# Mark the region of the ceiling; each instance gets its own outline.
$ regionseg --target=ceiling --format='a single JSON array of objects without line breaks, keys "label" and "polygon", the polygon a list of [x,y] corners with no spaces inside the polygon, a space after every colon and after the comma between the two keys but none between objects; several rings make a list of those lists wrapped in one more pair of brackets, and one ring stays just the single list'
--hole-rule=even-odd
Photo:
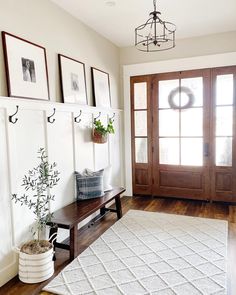
[{"label": "ceiling", "polygon": [[[132,46],[134,42],[134,28],[143,23],[147,20],[149,12],[153,10],[153,0],[50,0],[108,39],[115,44],[120,47]],[[176,39],[193,37],[236,30],[236,0],[159,0],[157,3],[157,9],[161,11],[163,20],[175,23],[177,27]],[[114,6],[105,4],[107,2],[113,2]]]}]

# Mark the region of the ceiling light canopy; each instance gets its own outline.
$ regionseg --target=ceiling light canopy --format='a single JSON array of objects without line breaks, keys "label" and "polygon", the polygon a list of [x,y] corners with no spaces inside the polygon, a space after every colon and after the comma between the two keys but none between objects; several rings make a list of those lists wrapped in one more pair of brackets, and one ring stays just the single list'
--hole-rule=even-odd
[{"label": "ceiling light canopy", "polygon": [[105,1],[105,4],[110,7],[114,7],[116,4],[116,2],[112,0],[107,0],[109,1]]},{"label": "ceiling light canopy", "polygon": [[149,19],[143,24],[139,26],[135,29],[135,45],[138,50],[146,52],[151,52],[167,50],[175,47],[175,35],[176,27],[173,23],[164,21],[160,19],[159,15],[161,14],[156,8],[156,0],[153,0],[154,11],[149,14]]}]

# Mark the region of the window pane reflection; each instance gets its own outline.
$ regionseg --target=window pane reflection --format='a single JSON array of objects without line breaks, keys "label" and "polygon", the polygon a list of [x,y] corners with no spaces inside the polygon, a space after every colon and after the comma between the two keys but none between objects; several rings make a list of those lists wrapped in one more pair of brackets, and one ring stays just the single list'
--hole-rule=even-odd
[{"label": "window pane reflection", "polygon": [[229,75],[219,75],[217,76],[216,85],[216,105],[232,105],[233,103],[233,75],[231,74],[227,74]]},{"label": "window pane reflection", "polygon": [[216,107],[216,136],[232,136],[233,122],[233,107],[229,106],[225,107]]},{"label": "window pane reflection", "polygon": [[219,137],[221,138],[216,138],[216,151],[215,158],[216,166],[232,166],[232,137]]},{"label": "window pane reflection", "polygon": [[134,108],[137,109],[147,109],[147,83],[145,82],[141,82],[143,83],[135,83],[134,86]]},{"label": "window pane reflection", "polygon": [[198,166],[202,166],[203,164],[203,139],[199,138],[182,138],[181,141],[181,165]]},{"label": "window pane reflection", "polygon": [[179,136],[179,111],[175,110],[160,110],[159,113],[159,136]]},{"label": "window pane reflection", "polygon": [[186,109],[181,111],[181,135],[184,136],[202,136],[203,134],[203,109],[201,108],[189,108],[191,109]]},{"label": "window pane reflection", "polygon": [[171,138],[160,138],[159,141],[159,162],[160,164],[179,165],[179,139]]},{"label": "window pane reflection", "polygon": [[148,163],[147,143],[147,138],[136,138],[135,141],[135,151],[136,163]]},{"label": "window pane reflection", "polygon": [[147,136],[147,111],[135,111],[135,136]]},{"label": "window pane reflection", "polygon": [[179,86],[179,81],[178,79],[176,80],[169,80],[159,81],[159,108],[170,108],[170,106],[168,102],[168,97],[171,91],[177,87]]},{"label": "window pane reflection", "polygon": [[[188,88],[192,91],[194,95],[194,99],[193,106],[202,106],[203,104],[203,78],[201,77],[197,77],[195,78],[191,78],[181,79],[181,86],[184,86]],[[184,99],[184,95],[181,95],[181,101],[181,105],[183,105],[187,102],[182,101]]]}]

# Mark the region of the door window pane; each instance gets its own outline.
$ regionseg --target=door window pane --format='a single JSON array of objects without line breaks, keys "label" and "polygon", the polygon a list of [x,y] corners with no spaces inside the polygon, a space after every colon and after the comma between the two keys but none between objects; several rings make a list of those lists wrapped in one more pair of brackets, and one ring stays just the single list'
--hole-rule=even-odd
[{"label": "door window pane", "polygon": [[[159,81],[159,108],[170,108],[170,106],[168,102],[168,97],[171,91],[178,87],[179,85],[179,80],[177,79],[175,80],[169,80]],[[178,97],[177,98],[178,100]]]},{"label": "door window pane", "polygon": [[233,75],[231,74],[227,74],[229,75],[218,75],[216,81],[216,105],[232,105],[233,103]]},{"label": "door window pane", "polygon": [[135,153],[136,163],[148,163],[148,159],[147,144],[147,138],[136,138],[135,141]]},{"label": "door window pane", "polygon": [[[203,104],[203,78],[201,77],[197,77],[195,78],[191,78],[181,79],[181,85],[190,89],[194,95],[194,99],[193,106],[202,106]],[[186,94],[181,96],[181,105],[182,105],[186,104],[182,100],[186,100]]]},{"label": "door window pane", "polygon": [[203,164],[203,139],[199,138],[182,138],[181,141],[181,165],[196,166],[202,166]]},{"label": "door window pane", "polygon": [[216,136],[232,136],[233,122],[233,108],[232,106],[228,106],[226,107],[216,107]]},{"label": "door window pane", "polygon": [[141,82],[143,83],[135,83],[134,86],[134,108],[137,109],[147,109],[147,83],[145,82]]},{"label": "door window pane", "polygon": [[135,111],[135,136],[147,136],[147,111]]},{"label": "door window pane", "polygon": [[201,108],[192,108],[188,109],[185,109],[181,111],[181,135],[184,136],[203,136],[203,109]]},{"label": "door window pane", "polygon": [[181,91],[180,94],[180,103],[175,105],[180,106],[182,107],[185,106],[189,103],[189,97],[186,92]]},{"label": "door window pane", "polygon": [[159,162],[160,164],[179,165],[179,139],[171,138],[160,138],[159,141]]},{"label": "door window pane", "polygon": [[215,158],[216,166],[232,166],[232,137],[219,137],[221,138],[216,138],[216,151]]},{"label": "door window pane", "polygon": [[171,110],[159,110],[159,136],[166,136],[164,137],[173,136],[179,136],[179,111],[170,109]]}]

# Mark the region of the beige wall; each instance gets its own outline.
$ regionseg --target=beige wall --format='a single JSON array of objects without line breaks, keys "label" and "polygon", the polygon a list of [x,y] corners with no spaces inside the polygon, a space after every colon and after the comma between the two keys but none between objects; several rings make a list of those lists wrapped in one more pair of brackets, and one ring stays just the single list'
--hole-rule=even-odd
[{"label": "beige wall", "polygon": [[[47,51],[47,56],[49,76],[50,97],[52,101],[61,101],[61,96],[59,80],[59,74],[57,54],[60,53],[79,60],[85,63],[86,67],[87,88],[88,92],[89,104],[92,104],[91,78],[90,67],[93,66],[103,70],[110,74],[111,86],[112,108],[120,108],[119,95],[120,90],[119,79],[119,49],[109,41],[98,34],[48,0],[0,0],[0,30],[14,34],[45,47]],[[0,42],[0,96],[7,96],[4,62],[2,48],[2,42]]]},{"label": "beige wall", "polygon": [[147,53],[139,51],[134,47],[128,47],[120,49],[120,64],[123,65],[151,62],[174,59],[191,57],[209,55],[221,53],[233,52],[236,51],[236,31],[230,32],[205,36],[186,39],[178,40],[176,42],[176,47],[173,49],[161,52]]}]

